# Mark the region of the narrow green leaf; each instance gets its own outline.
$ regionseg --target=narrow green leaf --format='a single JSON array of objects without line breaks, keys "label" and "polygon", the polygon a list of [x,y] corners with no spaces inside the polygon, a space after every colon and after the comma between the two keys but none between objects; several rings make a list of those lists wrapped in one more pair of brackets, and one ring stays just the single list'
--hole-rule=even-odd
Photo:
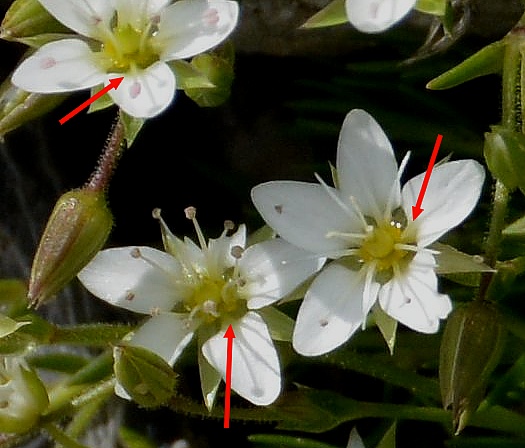
[{"label": "narrow green leaf", "polygon": [[426,87],[432,90],[441,90],[450,88],[481,76],[498,73],[501,72],[503,64],[503,55],[506,43],[501,40],[485,47],[458,65],[430,81]]},{"label": "narrow green leaf", "polygon": [[387,431],[384,435],[379,443],[376,448],[396,448],[396,428],[397,424],[398,423],[394,422]]},{"label": "narrow green leaf", "polygon": [[306,29],[311,28],[328,27],[348,23],[348,20],[345,7],[345,0],[333,0],[332,2],[305,22],[301,27]]},{"label": "narrow green leaf", "polygon": [[116,344],[126,335],[133,330],[133,326],[122,324],[86,324],[67,326],[61,326],[57,327],[53,336],[53,342],[95,347],[106,347],[110,344]]},{"label": "narrow green leaf", "polygon": [[84,357],[77,355],[66,353],[50,353],[46,354],[31,355],[31,357],[27,358],[30,365],[35,368],[49,370],[71,374],[76,372],[83,367],[87,365],[89,361]]},{"label": "narrow green leaf", "polygon": [[525,216],[523,216],[512,223],[506,227],[503,231],[503,235],[507,237],[512,237],[521,238],[525,237]]}]

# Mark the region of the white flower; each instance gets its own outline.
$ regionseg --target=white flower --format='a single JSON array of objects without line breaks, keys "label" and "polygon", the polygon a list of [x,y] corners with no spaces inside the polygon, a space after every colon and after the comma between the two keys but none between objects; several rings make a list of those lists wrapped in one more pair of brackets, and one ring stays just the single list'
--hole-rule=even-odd
[{"label": "white flower", "polygon": [[345,0],[345,7],[348,19],[353,26],[361,32],[374,33],[385,31],[405,17],[415,5],[417,0]]},{"label": "white flower", "polygon": [[127,113],[135,117],[149,118],[160,113],[172,102],[177,86],[176,77],[167,63],[172,60],[188,58],[211,49],[225,39],[235,28],[238,18],[238,5],[235,1],[213,0],[180,0],[170,5],[170,0],[39,0],[42,5],[58,20],[81,35],[77,38],[63,39],[46,44],[21,63],[12,76],[12,82],[20,88],[31,92],[54,93],[86,89],[103,83],[108,86],[110,78],[125,77],[119,88],[110,90],[109,94],[115,103]]},{"label": "white flower", "polygon": [[[206,242],[194,217],[194,209],[189,209],[189,217],[193,219],[199,239],[200,247],[189,239],[180,240],[170,232],[160,217],[166,253],[149,247],[129,247],[110,249],[100,252],[78,276],[81,281],[93,294],[114,305],[153,316],[132,335],[130,344],[146,348],[156,353],[172,365],[195,334],[199,348],[199,363],[203,395],[208,408],[212,407],[221,377],[225,379],[227,342],[223,336],[230,323],[234,331],[231,388],[256,405],[270,405],[278,396],[281,389],[280,363],[272,339],[291,339],[293,321],[281,312],[268,306],[289,293],[310,276],[319,270],[324,261],[280,239],[270,240],[245,248],[246,232],[244,225],[229,237],[226,229],[219,238]],[[121,388],[117,388],[118,395],[125,396]]]},{"label": "white flower", "polygon": [[465,219],[478,201],[484,178],[484,169],[473,159],[444,163],[434,168],[423,202],[424,212],[412,222],[411,206],[415,205],[425,174],[419,175],[407,182],[401,191],[400,178],[407,157],[399,171],[390,142],[376,121],[363,110],[353,110],[347,115],[340,134],[337,158],[337,188],[301,182],[269,182],[255,187],[252,192],[254,204],[265,220],[281,237],[306,250],[337,260],[325,267],[309,288],[299,311],[293,337],[294,348],[301,354],[312,356],[328,352],[346,342],[360,326],[365,324],[366,316],[376,301],[387,314],[414,330],[429,333],[438,331],[439,319],[445,318],[451,310],[450,297],[438,293],[434,252],[426,247]]}]

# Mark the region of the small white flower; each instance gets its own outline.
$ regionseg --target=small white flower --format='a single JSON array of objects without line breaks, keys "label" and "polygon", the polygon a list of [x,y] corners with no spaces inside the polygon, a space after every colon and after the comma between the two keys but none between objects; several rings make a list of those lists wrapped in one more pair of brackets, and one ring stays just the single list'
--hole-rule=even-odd
[{"label": "small white flower", "polygon": [[386,30],[391,27],[405,17],[415,5],[417,0],[345,0],[345,6],[348,19],[353,26],[359,31],[369,33],[378,33]]},{"label": "small white flower", "polygon": [[340,134],[337,158],[337,188],[301,182],[285,181],[264,183],[252,190],[252,201],[267,223],[284,239],[311,252],[338,260],[325,267],[311,285],[300,308],[293,337],[294,348],[301,354],[312,356],[329,352],[344,343],[365,323],[367,315],[376,301],[387,314],[409,327],[420,332],[431,333],[438,331],[439,319],[445,318],[451,310],[450,297],[438,293],[434,252],[426,247],[465,219],[477,203],[484,179],[484,171],[481,165],[471,159],[444,163],[434,168],[423,203],[424,212],[412,222],[411,206],[415,205],[425,174],[419,175],[407,182],[401,191],[400,178],[407,157],[399,171],[390,142],[376,121],[366,111],[354,110],[347,115]]},{"label": "small white flower", "polygon": [[174,96],[177,85],[175,76],[167,62],[172,60],[188,58],[208,50],[217,45],[231,33],[237,24],[239,9],[236,1],[214,0],[180,0],[170,5],[170,0],[39,0],[42,5],[58,20],[81,35],[77,38],[63,39],[46,44],[21,63],[12,76],[13,84],[27,91],[43,93],[55,93],[86,89],[103,83],[108,86],[110,78],[123,76],[124,80],[118,89],[109,90],[109,94],[115,103],[127,113],[135,117],[148,118],[159,114],[170,104]]},{"label": "small white flower", "polygon": [[[202,390],[206,405],[211,409],[221,379],[226,377],[227,342],[223,336],[230,323],[234,331],[231,386],[238,394],[257,405],[270,405],[278,396],[281,389],[281,375],[279,358],[271,338],[279,339],[285,331],[290,341],[293,323],[290,318],[268,305],[276,302],[321,268],[324,260],[279,239],[269,240],[246,248],[246,231],[243,224],[232,236],[227,236],[227,230],[218,238],[206,242],[194,217],[194,211],[190,210],[189,216],[194,222],[199,239],[200,247],[189,239],[180,240],[170,232],[160,217],[166,253],[149,247],[129,247],[110,249],[100,252],[78,276],[81,281],[93,294],[114,305],[141,313],[152,314],[151,318],[134,333],[128,343],[150,349],[172,365],[195,334],[199,348],[199,362]],[[117,393],[123,397],[127,394],[117,386]]]}]

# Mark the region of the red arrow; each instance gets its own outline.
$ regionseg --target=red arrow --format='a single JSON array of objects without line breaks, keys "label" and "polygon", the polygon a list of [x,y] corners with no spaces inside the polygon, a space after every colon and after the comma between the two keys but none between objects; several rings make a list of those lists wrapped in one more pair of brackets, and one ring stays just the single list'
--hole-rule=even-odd
[{"label": "red arrow", "polygon": [[223,337],[228,339],[227,351],[226,368],[226,384],[225,395],[224,418],[224,428],[229,428],[230,410],[230,401],[231,385],[232,363],[233,342],[233,338],[235,338],[235,334],[231,325],[230,324]]},{"label": "red arrow", "polygon": [[59,120],[59,124],[63,124],[77,114],[82,110],[98,99],[105,94],[110,90],[114,88],[116,90],[124,78],[119,76],[118,78],[114,78],[109,80],[109,84],[72,111]]},{"label": "red arrow", "polygon": [[441,142],[443,137],[441,134],[438,134],[434,147],[421,188],[417,201],[415,206],[412,206],[413,221],[415,221],[420,214],[425,210],[421,208],[422,203],[429,181]]}]

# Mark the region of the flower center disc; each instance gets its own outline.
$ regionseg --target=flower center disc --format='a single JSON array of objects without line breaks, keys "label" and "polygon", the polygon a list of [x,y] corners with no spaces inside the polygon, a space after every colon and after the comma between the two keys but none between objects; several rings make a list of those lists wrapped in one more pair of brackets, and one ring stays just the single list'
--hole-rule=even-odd
[{"label": "flower center disc", "polygon": [[375,262],[378,270],[387,270],[404,258],[407,254],[406,250],[396,249],[396,244],[404,242],[402,236],[403,231],[400,225],[394,221],[386,225],[375,227],[365,240],[359,250],[358,255],[365,263]]}]

